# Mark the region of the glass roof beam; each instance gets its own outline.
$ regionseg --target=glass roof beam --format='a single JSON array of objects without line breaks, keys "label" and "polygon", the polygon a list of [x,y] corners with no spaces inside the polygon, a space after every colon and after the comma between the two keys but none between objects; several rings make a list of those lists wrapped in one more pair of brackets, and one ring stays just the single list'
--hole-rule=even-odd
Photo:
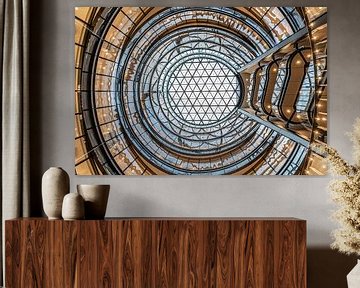
[{"label": "glass roof beam", "polygon": [[245,115],[254,120],[273,130],[286,137],[306,147],[310,146],[309,145],[309,141],[287,130],[285,130],[266,120],[262,119],[262,118],[250,113],[250,112],[241,109],[241,113],[245,114]]},{"label": "glass roof beam", "polygon": [[[309,32],[307,27],[305,27],[300,30],[296,32],[292,35],[276,45],[261,55],[251,61],[242,67],[239,73],[246,71],[248,68],[252,67],[258,63],[259,63],[264,59],[278,51],[282,48],[289,44],[294,43],[300,39],[308,34]],[[326,23],[327,19],[327,14],[323,14],[323,15],[319,17],[316,21],[313,22],[314,24],[312,29],[315,29]]]}]

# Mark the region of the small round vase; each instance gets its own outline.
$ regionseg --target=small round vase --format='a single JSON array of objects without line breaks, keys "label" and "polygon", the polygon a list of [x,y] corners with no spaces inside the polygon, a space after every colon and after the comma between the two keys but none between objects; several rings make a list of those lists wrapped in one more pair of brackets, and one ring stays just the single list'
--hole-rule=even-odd
[{"label": "small round vase", "polygon": [[77,189],[78,193],[82,196],[85,202],[85,219],[104,219],[106,212],[107,205],[110,187],[110,185],[98,185],[80,184],[82,185],[77,185]]},{"label": "small round vase", "polygon": [[64,196],[62,207],[62,216],[64,220],[78,220],[83,219],[85,215],[84,208],[84,201],[81,195],[75,192],[76,193],[70,193]]},{"label": "small round vase", "polygon": [[61,219],[62,205],[63,199],[65,195],[69,193],[69,177],[67,173],[62,168],[58,167],[51,167],[43,174],[42,181],[42,192],[43,208],[45,212],[49,219]]}]

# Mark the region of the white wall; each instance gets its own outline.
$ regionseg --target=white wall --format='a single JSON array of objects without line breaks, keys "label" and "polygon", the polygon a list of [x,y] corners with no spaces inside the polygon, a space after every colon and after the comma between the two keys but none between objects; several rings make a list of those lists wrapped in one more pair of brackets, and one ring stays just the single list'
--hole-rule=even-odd
[{"label": "white wall", "polygon": [[[302,218],[308,220],[308,247],[328,246],[330,240],[329,233],[335,225],[329,220],[330,211],[334,208],[331,204],[326,189],[330,177],[311,177],[307,176],[283,177],[226,176],[214,177],[159,177],[155,176],[149,177],[100,176],[94,177],[74,176],[74,51],[74,30],[73,7],[93,5],[112,6],[134,6],[189,5],[213,5],[238,6],[269,5],[269,1],[172,1],[127,1],[44,0],[31,2],[33,6],[32,11],[31,59],[32,135],[33,187],[38,188],[41,174],[50,166],[62,166],[70,173],[73,191],[77,183],[111,183],[111,195],[109,201],[107,216],[288,216]],[[271,1],[271,5],[328,6],[329,40],[329,125],[329,143],[337,148],[350,160],[351,145],[344,133],[350,130],[355,117],[360,116],[360,48],[359,26],[360,4],[357,0],[329,1],[311,1],[290,0],[286,1]]]}]

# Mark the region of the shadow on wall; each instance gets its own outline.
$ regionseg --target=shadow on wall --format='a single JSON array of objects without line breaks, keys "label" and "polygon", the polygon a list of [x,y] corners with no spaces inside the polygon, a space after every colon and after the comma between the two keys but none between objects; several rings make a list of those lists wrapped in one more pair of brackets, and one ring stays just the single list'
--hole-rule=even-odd
[{"label": "shadow on wall", "polygon": [[313,249],[309,248],[307,252],[308,270],[308,288],[347,288],[346,276],[352,269],[356,263],[356,256],[349,256],[345,255],[333,250],[329,249]]},{"label": "shadow on wall", "polygon": [[45,127],[43,123],[43,96],[42,87],[43,83],[42,74],[43,64],[41,55],[44,51],[42,43],[44,42],[43,23],[46,12],[43,1],[32,1],[30,4],[30,13],[31,17],[30,22],[30,29],[29,58],[29,68],[30,72],[29,77],[29,94],[30,99],[29,103],[30,115],[30,158],[30,187],[31,193],[30,206],[31,208],[30,215],[34,217],[37,216],[42,216],[41,185],[42,170],[41,166],[43,159],[43,152],[42,139]]}]

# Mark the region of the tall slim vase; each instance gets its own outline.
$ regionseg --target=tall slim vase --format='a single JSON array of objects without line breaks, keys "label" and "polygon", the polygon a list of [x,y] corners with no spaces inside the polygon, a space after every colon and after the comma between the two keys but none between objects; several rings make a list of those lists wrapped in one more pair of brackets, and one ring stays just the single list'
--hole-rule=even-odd
[{"label": "tall slim vase", "polygon": [[70,183],[68,174],[62,168],[58,167],[51,167],[43,174],[42,181],[42,192],[43,208],[45,212],[49,219],[61,219],[62,207],[63,199],[65,195],[69,193],[69,183]]},{"label": "tall slim vase", "polygon": [[360,286],[360,259],[359,261],[358,259],[357,264],[350,272],[347,276],[347,278],[348,288],[359,288]]}]

